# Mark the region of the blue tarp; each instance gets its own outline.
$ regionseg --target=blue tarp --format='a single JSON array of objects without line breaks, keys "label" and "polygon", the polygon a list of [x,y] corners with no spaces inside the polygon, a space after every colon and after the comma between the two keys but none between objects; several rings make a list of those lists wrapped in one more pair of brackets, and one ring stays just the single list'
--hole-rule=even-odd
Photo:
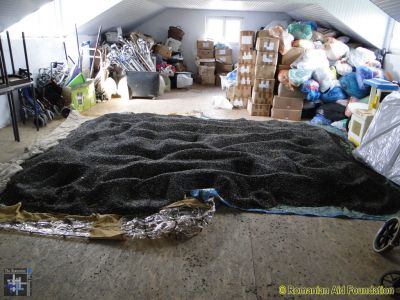
[{"label": "blue tarp", "polygon": [[237,207],[221,197],[215,189],[210,188],[208,189],[196,189],[191,191],[191,196],[204,202],[207,202],[210,198],[214,198],[215,202],[230,208],[236,209],[247,212],[257,213],[272,214],[293,215],[312,216],[336,218],[346,218],[368,220],[384,221],[399,214],[387,215],[371,215],[343,208],[330,206],[316,207],[307,207],[279,206],[269,209],[251,209]]}]

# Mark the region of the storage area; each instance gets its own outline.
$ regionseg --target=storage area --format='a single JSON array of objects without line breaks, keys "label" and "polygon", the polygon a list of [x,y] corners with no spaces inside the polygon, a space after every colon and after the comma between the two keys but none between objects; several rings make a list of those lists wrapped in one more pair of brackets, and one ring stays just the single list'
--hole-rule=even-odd
[{"label": "storage area", "polygon": [[285,1],[177,0],[5,0],[0,2],[0,268],[2,295],[7,299],[17,296],[45,299],[384,299],[400,297],[400,269],[398,248],[400,239],[400,4],[397,0],[289,0]]}]

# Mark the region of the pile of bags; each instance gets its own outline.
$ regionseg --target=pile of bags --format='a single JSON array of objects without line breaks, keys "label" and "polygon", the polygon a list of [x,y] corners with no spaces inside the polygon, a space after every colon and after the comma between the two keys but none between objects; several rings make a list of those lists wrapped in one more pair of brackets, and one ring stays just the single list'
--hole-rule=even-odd
[{"label": "pile of bags", "polygon": [[290,50],[300,54],[291,64],[288,69],[283,68],[278,75],[278,80],[291,90],[299,89],[308,101],[318,103],[317,113],[311,122],[319,124],[330,125],[338,120],[341,128],[350,114],[345,112],[349,102],[358,101],[368,96],[370,92],[370,87],[364,85],[363,79],[380,78],[391,80],[385,74],[373,51],[360,47],[353,47],[349,44],[350,38],[338,35],[336,31],[329,29],[318,27],[314,21],[303,21],[289,24],[286,30],[280,25],[267,28],[271,35],[280,39],[280,52],[283,56],[283,60]]}]

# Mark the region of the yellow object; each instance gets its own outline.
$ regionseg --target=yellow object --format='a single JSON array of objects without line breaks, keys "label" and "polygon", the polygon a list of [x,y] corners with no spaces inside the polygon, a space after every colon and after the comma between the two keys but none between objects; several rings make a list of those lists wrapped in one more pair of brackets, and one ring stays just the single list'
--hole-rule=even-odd
[{"label": "yellow object", "polygon": [[348,139],[352,142],[357,146],[359,146],[371,122],[376,111],[375,109],[367,110],[361,109],[357,109],[353,112],[349,125]]}]

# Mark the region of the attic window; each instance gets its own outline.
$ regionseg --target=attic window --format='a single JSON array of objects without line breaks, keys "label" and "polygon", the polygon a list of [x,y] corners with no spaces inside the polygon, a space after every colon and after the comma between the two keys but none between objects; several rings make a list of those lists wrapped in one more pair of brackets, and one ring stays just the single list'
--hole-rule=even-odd
[{"label": "attic window", "polygon": [[393,30],[392,37],[390,45],[390,50],[396,52],[400,52],[400,23],[396,21]]},{"label": "attic window", "polygon": [[211,39],[216,42],[239,43],[240,36],[240,32],[242,25],[242,18],[232,17],[206,17],[206,37]]}]

